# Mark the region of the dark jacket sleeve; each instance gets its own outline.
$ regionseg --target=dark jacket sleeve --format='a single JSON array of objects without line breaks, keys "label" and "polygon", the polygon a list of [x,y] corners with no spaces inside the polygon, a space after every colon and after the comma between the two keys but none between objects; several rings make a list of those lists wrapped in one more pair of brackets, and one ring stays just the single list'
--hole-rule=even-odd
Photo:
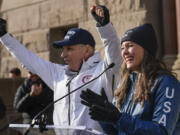
[{"label": "dark jacket sleeve", "polygon": [[[48,103],[49,105],[52,101],[53,103],[53,91],[43,82],[41,82],[43,87],[43,89],[41,93],[39,93],[41,94],[35,97],[36,104],[37,104],[39,105],[35,107],[39,107],[35,110],[39,110],[37,112],[43,111],[41,110],[48,106]],[[51,106],[43,113],[47,114],[47,124],[53,124],[53,107],[54,109],[53,105]]]},{"label": "dark jacket sleeve", "polygon": [[42,80],[41,84],[42,83],[43,88],[41,93],[39,93],[41,94],[35,97],[37,102],[40,104],[41,104],[45,107],[46,106],[51,102],[53,101],[53,92]]},{"label": "dark jacket sleeve", "polygon": [[99,123],[101,126],[104,132],[109,135],[118,135],[118,131],[112,124],[108,124],[104,122],[99,122]]},{"label": "dark jacket sleeve", "polygon": [[29,80],[25,80],[23,84],[19,86],[15,95],[14,101],[13,105],[15,109],[19,112],[26,112],[30,110],[28,109],[29,107],[30,106],[34,104],[33,97],[30,97],[29,93],[30,91],[29,82],[30,84]]},{"label": "dark jacket sleeve", "polygon": [[134,117],[127,114],[123,113],[121,117],[117,123],[117,128],[122,129],[128,134],[135,135],[172,135],[176,126],[178,119],[180,111],[180,84],[174,77],[170,76],[165,76],[162,81],[159,87],[158,88],[154,98],[154,109],[152,119],[151,121],[147,121],[143,120],[140,118]]}]

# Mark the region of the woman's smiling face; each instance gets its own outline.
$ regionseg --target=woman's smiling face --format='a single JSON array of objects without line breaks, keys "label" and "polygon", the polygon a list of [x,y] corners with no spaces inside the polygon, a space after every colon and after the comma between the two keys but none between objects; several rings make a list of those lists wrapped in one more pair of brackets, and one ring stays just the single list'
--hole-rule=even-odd
[{"label": "woman's smiling face", "polygon": [[130,41],[126,41],[122,43],[121,48],[122,49],[121,54],[124,60],[124,61],[126,64],[127,69],[134,71],[140,72],[138,71],[140,71],[140,67],[144,58],[144,48],[143,48],[139,45],[134,42]]}]

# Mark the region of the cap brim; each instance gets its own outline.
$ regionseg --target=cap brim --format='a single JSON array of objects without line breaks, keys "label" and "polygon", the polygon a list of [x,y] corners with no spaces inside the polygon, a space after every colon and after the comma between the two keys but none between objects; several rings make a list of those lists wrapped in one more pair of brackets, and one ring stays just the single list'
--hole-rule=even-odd
[{"label": "cap brim", "polygon": [[58,48],[62,48],[60,47],[73,45],[76,43],[69,41],[71,40],[63,40],[61,41],[57,41],[53,42],[52,46],[53,44],[53,47]]}]

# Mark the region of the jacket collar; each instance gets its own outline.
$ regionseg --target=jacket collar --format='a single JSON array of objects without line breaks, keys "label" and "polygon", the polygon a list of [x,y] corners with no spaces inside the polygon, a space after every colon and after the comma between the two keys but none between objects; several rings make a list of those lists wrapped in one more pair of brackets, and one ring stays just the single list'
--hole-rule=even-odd
[{"label": "jacket collar", "polygon": [[95,52],[93,56],[92,56],[86,61],[83,60],[83,63],[81,67],[80,72],[87,70],[97,65],[97,63],[99,63],[101,59],[100,57],[100,53],[99,52]]},{"label": "jacket collar", "polygon": [[136,72],[131,72],[129,76],[129,77],[131,81],[132,82],[136,82],[137,74]]}]

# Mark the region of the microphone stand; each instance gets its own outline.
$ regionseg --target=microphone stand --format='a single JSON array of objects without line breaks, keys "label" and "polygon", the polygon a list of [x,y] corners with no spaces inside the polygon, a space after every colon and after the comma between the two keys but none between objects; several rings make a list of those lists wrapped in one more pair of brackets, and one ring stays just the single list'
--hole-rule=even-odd
[{"label": "microphone stand", "polygon": [[[57,102],[71,94],[75,92],[81,88],[85,86],[93,81],[97,79],[108,70],[114,66],[116,64],[112,63],[103,71],[103,72],[96,77],[86,83],[75,89],[66,94],[58,99],[50,103],[41,111],[33,118],[31,123],[29,127],[24,134],[25,135],[27,135],[29,132],[31,127],[32,128],[33,128],[35,124],[40,124],[38,123],[42,124],[41,121],[42,123],[41,119],[40,122],[38,121],[37,120],[38,117],[42,115],[45,111]],[[47,127],[46,126],[46,124],[44,124],[43,127]],[[40,130],[42,133],[43,131],[42,132],[43,129],[40,129]],[[45,129],[47,128],[43,128]]]}]

